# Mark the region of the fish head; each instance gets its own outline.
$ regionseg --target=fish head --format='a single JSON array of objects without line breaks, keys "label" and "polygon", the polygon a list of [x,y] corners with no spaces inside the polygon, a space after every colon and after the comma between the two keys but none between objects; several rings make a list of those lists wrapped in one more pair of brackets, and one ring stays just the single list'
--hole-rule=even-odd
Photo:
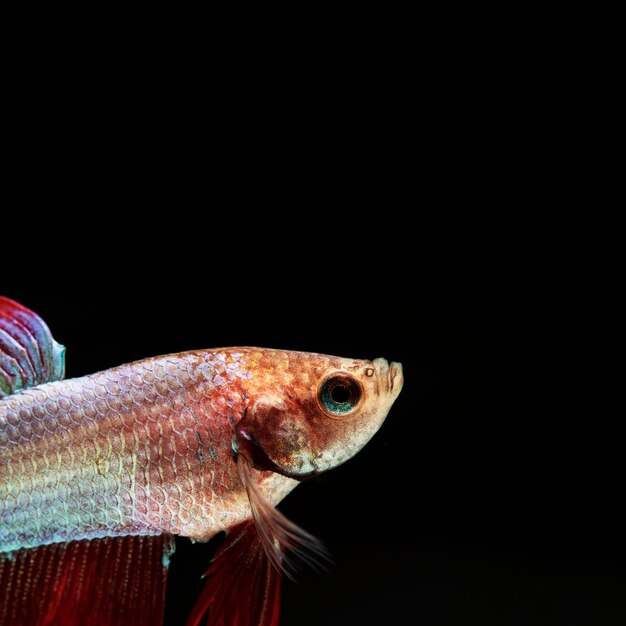
[{"label": "fish head", "polygon": [[343,463],[355,455],[379,429],[400,392],[403,384],[402,366],[382,358],[372,360],[357,360],[307,353],[284,353],[274,360],[260,359],[252,371],[249,408],[234,430],[233,449],[236,454],[243,454],[256,469],[273,471],[289,477],[299,479],[322,473]]}]

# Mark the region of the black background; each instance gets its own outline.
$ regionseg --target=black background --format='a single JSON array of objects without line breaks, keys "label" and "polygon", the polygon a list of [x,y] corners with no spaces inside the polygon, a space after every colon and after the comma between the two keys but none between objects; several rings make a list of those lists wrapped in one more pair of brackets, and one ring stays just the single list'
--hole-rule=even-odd
[{"label": "black background", "polygon": [[[409,624],[430,625],[623,624],[626,620],[624,548],[619,471],[620,446],[585,403],[587,381],[573,387],[564,373],[581,358],[581,334],[553,307],[570,266],[556,251],[561,233],[535,205],[533,151],[522,151],[525,117],[508,105],[514,95],[459,63],[454,73],[394,71],[393,66],[346,67],[337,77],[306,71],[273,74],[250,66],[248,73],[226,76],[214,68],[36,71],[5,80],[2,148],[9,174],[0,205],[0,292],[38,311],[67,349],[67,375],[77,376],[150,355],[204,347],[256,345],[368,358],[382,356],[404,363],[405,387],[380,432],[352,461],[324,476],[303,484],[280,505],[285,514],[326,543],[335,560],[328,573],[301,572],[298,583],[285,583],[282,626]],[[166,623],[182,624],[198,588],[197,577],[209,559],[207,548],[181,542],[172,564]]]}]

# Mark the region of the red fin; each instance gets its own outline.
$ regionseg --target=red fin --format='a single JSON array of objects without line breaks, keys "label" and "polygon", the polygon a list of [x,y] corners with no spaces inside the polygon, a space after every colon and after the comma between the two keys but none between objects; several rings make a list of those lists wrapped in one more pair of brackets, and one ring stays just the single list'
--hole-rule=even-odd
[{"label": "red fin", "polygon": [[173,542],[169,536],[147,537],[131,536],[54,544],[33,549],[20,550],[11,554],[0,554],[0,626],[84,626],[110,626],[124,624],[136,626],[157,626],[162,624],[168,562],[173,550]]},{"label": "red fin", "polygon": [[[254,524],[252,521],[240,524],[229,531],[227,538],[206,573],[207,581],[187,623],[187,626],[268,626],[278,626],[279,620],[281,575],[272,565],[266,554]],[[208,621],[203,621],[208,611]]]},{"label": "red fin", "polygon": [[65,368],[64,354],[65,348],[54,340],[50,331],[45,323],[37,314],[16,302],[0,295],[0,398],[20,390],[43,383],[63,379]]},{"label": "red fin", "polygon": [[[245,522],[231,529],[224,544],[218,552],[206,574],[208,579],[186,626],[278,626],[280,606],[280,591],[282,572],[290,576],[294,568],[285,557],[285,551],[293,552],[311,565],[320,565],[323,560],[329,560],[326,551],[317,539],[290,521],[264,499],[252,476],[250,463],[240,454],[237,462],[241,479],[246,488],[254,520]],[[203,621],[208,611],[208,621]]]}]

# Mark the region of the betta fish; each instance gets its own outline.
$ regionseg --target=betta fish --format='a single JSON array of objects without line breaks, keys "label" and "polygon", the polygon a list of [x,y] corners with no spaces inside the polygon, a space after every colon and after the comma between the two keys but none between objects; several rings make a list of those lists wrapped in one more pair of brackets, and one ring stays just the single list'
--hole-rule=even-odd
[{"label": "betta fish", "polygon": [[191,625],[277,626],[279,618],[281,576],[290,569],[289,552],[321,550],[317,540],[284,517],[275,506],[304,479],[329,471],[353,457],[379,429],[403,385],[402,366],[381,358],[371,361],[284,350],[244,347],[198,350],[149,358],[78,378],[64,380],[64,350],[38,315],[12,300],[0,296],[0,625],[162,625],[167,574],[177,535],[202,543],[223,532],[227,535],[206,571],[204,586],[187,623]]}]

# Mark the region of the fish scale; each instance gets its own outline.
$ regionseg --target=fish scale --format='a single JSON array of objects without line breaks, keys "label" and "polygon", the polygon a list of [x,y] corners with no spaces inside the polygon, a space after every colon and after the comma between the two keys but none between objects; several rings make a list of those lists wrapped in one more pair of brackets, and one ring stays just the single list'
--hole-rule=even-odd
[{"label": "fish scale", "polygon": [[77,379],[48,383],[10,396],[0,403],[0,475],[9,478],[0,483],[0,552],[61,541],[131,534],[138,535],[176,534],[199,538],[208,537],[224,528],[224,519],[231,517],[233,524],[251,514],[232,459],[229,417],[243,414],[246,403],[235,382],[248,377],[244,357],[206,351],[149,359]]}]

